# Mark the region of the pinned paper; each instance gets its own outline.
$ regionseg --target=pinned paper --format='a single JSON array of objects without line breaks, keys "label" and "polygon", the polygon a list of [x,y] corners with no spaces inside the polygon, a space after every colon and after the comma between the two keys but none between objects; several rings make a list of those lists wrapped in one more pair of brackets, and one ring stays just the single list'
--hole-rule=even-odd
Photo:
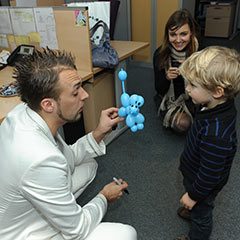
[{"label": "pinned paper", "polygon": [[0,11],[0,25],[1,33],[6,34],[13,34],[12,26],[11,23],[10,16],[9,12],[7,8],[5,9],[6,8],[1,8]]},{"label": "pinned paper", "polygon": [[7,38],[10,45],[11,50],[13,51],[17,46],[15,42],[15,38],[14,35],[8,35]]},{"label": "pinned paper", "polygon": [[13,31],[14,35],[22,35],[29,36],[27,35],[31,32],[37,32],[36,29],[34,16],[32,8],[10,8],[10,14],[12,22]]},{"label": "pinned paper", "polygon": [[30,41],[29,42],[29,37],[28,36],[24,36],[18,35],[20,36],[15,36],[16,43],[17,47],[19,45],[26,44],[24,45],[29,45]]},{"label": "pinned paper", "polygon": [[56,32],[56,27],[54,15],[53,10],[52,8],[34,8],[35,19],[36,23],[36,27],[37,31],[31,31],[34,32],[39,32],[40,34],[40,47],[43,48],[49,47],[51,49],[58,49],[58,44]]},{"label": "pinned paper", "polygon": [[15,43],[15,39],[14,35],[9,35],[7,36],[9,43]]},{"label": "pinned paper", "polygon": [[0,47],[7,48],[8,48],[8,44],[7,37],[5,34],[0,34]]},{"label": "pinned paper", "polygon": [[7,64],[7,59],[10,55],[10,52],[5,50],[3,50],[0,54],[0,63],[3,64]]},{"label": "pinned paper", "polygon": [[82,13],[83,12],[79,10],[75,10],[74,12],[75,16],[75,24],[78,26],[86,26],[86,19]]},{"label": "pinned paper", "polygon": [[36,43],[40,43],[41,42],[40,33],[38,32],[31,32],[29,33],[30,41],[31,42]]}]

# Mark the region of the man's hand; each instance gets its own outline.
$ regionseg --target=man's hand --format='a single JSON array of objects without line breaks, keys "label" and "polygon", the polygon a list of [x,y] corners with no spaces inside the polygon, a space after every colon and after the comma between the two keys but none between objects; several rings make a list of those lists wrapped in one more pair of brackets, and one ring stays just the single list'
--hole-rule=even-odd
[{"label": "man's hand", "polygon": [[193,200],[189,197],[188,192],[186,192],[182,197],[180,200],[180,204],[185,208],[189,210],[193,210],[192,209],[197,202]]},{"label": "man's hand", "polygon": [[106,134],[112,130],[112,127],[116,125],[120,122],[124,120],[124,118],[119,117],[118,114],[118,108],[113,107],[102,111],[101,114],[98,126],[97,127],[93,132],[93,136],[95,139],[98,144],[103,138],[104,138]]},{"label": "man's hand", "polygon": [[109,202],[114,201],[120,198],[123,194],[123,190],[127,188],[128,186],[128,184],[124,181],[121,179],[118,180],[123,184],[119,185],[114,182],[110,182],[112,183],[106,185],[100,193],[104,195]]}]

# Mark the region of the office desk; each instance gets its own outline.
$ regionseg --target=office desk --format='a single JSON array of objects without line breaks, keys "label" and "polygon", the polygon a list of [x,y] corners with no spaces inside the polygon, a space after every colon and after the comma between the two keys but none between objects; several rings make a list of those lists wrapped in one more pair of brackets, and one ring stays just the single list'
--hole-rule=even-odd
[{"label": "office desk", "polygon": [[[16,96],[12,97],[0,97],[0,124],[8,112],[21,102],[20,98]],[[13,68],[11,67],[7,67],[0,71],[0,84],[1,86],[5,84],[7,84],[15,80],[12,77],[12,72]]]},{"label": "office desk", "polygon": [[[119,57],[119,62],[124,60],[128,57],[132,56],[133,55],[138,51],[150,45],[146,42],[127,41],[121,41],[113,40],[115,41],[111,41],[110,43],[118,53]],[[95,74],[99,72],[105,70],[101,68],[93,68],[93,73]]]}]

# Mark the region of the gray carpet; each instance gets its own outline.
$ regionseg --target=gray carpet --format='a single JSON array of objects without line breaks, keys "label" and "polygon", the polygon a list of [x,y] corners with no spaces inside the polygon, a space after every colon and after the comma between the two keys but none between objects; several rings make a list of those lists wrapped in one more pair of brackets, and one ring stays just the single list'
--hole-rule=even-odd
[{"label": "gray carpet", "polygon": [[[186,235],[189,229],[188,223],[178,217],[175,210],[179,207],[179,201],[180,197],[184,192],[182,184],[182,176],[178,170],[179,158],[184,146],[185,136],[176,135],[172,132],[162,128],[161,121],[157,116],[156,112],[156,108],[153,101],[154,91],[153,73],[152,69],[129,66],[128,71],[128,88],[127,92],[131,94],[135,93],[141,95],[145,98],[145,105],[141,107],[141,111],[145,116],[145,128],[141,131],[134,133],[128,130],[109,145],[105,156],[97,158],[99,165],[97,176],[94,181],[78,200],[81,205],[83,205],[98,193],[104,185],[111,181],[113,176],[120,177],[128,182],[130,195],[125,194],[119,201],[109,204],[109,209],[103,221],[127,223],[135,227],[138,233],[138,240],[170,240],[179,236]],[[240,191],[240,151],[238,151],[234,161],[230,178],[228,183],[218,196],[215,203],[214,218],[214,225],[211,240],[233,240],[240,239],[240,211],[238,210]],[[223,45],[235,47],[240,43],[240,37],[232,42],[225,40],[216,42],[214,39],[206,39],[205,43],[209,45]],[[236,102],[237,107],[240,115],[240,95]],[[238,122],[237,127],[240,123],[240,117],[238,117]],[[240,131],[238,127],[238,136],[240,137]]]}]

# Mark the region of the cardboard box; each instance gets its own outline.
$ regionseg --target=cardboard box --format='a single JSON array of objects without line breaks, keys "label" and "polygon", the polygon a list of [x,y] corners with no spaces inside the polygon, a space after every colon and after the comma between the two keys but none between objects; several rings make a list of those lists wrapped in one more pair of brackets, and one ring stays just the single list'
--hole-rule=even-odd
[{"label": "cardboard box", "polygon": [[234,15],[235,9],[235,5],[209,5],[207,8],[206,20],[205,25],[205,36],[216,37],[223,37],[227,38],[228,37],[232,34],[233,26]]},{"label": "cardboard box", "polygon": [[84,119],[85,132],[88,133],[96,128],[98,124],[101,112],[101,111],[110,107],[116,106],[115,101],[115,92],[114,75],[113,71],[108,71],[104,71],[99,73],[99,75],[95,76],[94,75],[94,80],[95,81],[91,82],[84,83],[84,89],[88,92],[89,96],[89,97],[85,102],[83,115]]},{"label": "cardboard box", "polygon": [[226,17],[231,18],[233,14],[234,7],[233,6],[235,5],[231,5],[232,4],[228,5],[208,5],[207,7],[206,18],[224,17]]},{"label": "cardboard box", "polygon": [[222,37],[227,38],[232,34],[233,26],[232,22],[227,18],[208,18],[207,20],[206,18],[205,35],[205,36],[214,37]]}]

